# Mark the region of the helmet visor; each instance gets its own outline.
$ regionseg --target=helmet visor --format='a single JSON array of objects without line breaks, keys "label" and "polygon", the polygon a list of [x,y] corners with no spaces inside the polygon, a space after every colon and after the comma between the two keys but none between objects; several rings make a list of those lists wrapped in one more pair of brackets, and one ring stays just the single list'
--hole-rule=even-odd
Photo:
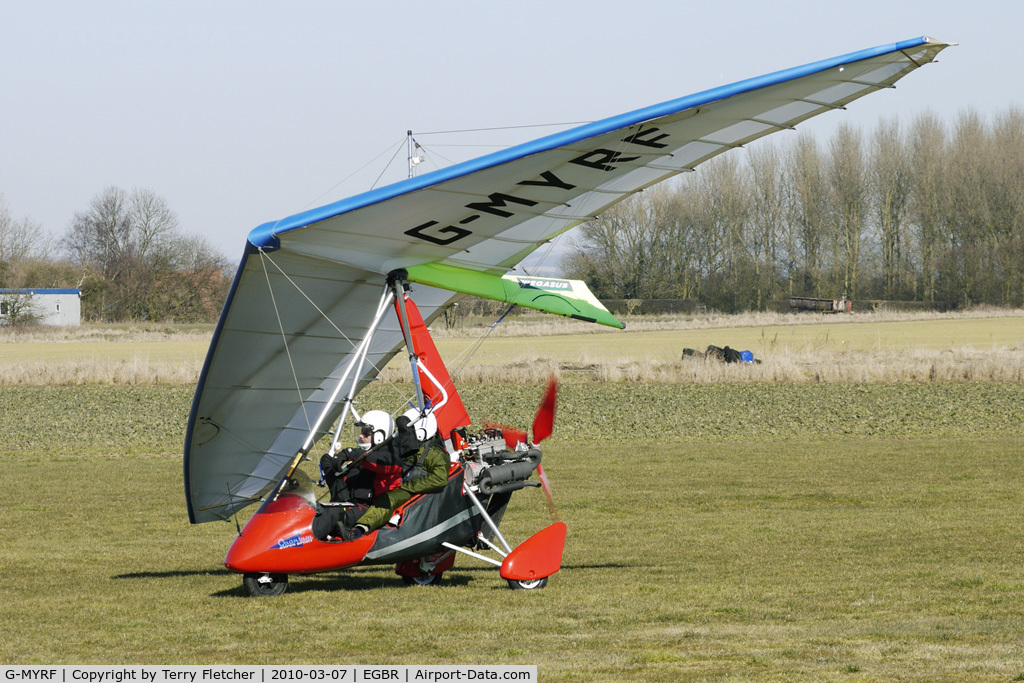
[{"label": "helmet visor", "polygon": [[372,436],[374,430],[373,426],[367,423],[358,422],[353,425],[353,437],[357,439],[361,436],[367,437]]}]

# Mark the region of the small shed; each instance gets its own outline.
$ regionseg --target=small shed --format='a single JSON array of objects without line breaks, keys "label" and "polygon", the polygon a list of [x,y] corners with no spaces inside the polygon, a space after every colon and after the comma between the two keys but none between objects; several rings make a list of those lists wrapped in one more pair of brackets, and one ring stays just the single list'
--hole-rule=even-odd
[{"label": "small shed", "polygon": [[825,313],[850,313],[852,310],[852,301],[848,300],[845,295],[837,299],[831,299],[804,297],[790,297],[789,302],[790,308],[797,311],[811,311]]},{"label": "small shed", "polygon": [[27,307],[32,314],[37,316],[39,324],[55,326],[79,326],[81,322],[81,289],[50,289],[30,288],[28,289],[0,289],[0,324],[4,323],[7,318],[23,307]]}]

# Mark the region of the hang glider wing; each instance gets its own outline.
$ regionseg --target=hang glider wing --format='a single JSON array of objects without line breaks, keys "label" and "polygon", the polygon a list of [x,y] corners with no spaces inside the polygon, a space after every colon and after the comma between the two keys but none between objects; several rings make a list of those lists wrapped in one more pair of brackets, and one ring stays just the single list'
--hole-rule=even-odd
[{"label": "hang glider wing", "polygon": [[[191,522],[223,519],[261,497],[279,479],[297,453],[311,444],[311,431],[325,428],[341,409],[331,398],[338,376],[375,316],[374,309],[390,271],[436,265],[501,277],[542,244],[645,187],[690,170],[714,156],[881,90],[933,59],[947,44],[924,37],[869,49],[724,86],[589,124],[260,226],[252,231],[204,365],[189,419],[184,459],[186,497]],[[389,319],[373,337],[360,383],[370,382],[403,343],[398,323]],[[428,324],[461,294],[437,287],[417,285],[414,298]]]}]

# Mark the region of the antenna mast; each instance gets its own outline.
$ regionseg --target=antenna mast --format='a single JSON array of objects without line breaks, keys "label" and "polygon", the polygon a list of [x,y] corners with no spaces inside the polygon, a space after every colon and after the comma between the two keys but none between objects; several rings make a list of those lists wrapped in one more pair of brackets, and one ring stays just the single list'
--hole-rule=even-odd
[{"label": "antenna mast", "polygon": [[424,157],[419,155],[418,152],[421,148],[419,144],[414,140],[412,130],[407,130],[407,148],[408,170],[408,177],[412,178],[416,176],[416,167],[425,160]]}]

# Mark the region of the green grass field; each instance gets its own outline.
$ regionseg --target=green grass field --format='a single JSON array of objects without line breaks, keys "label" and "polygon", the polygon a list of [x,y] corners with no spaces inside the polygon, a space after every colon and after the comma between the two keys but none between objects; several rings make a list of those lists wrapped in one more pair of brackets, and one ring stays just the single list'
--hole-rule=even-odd
[{"label": "green grass field", "polygon": [[[638,360],[676,361],[685,346],[702,351],[710,344],[750,350],[759,358],[781,353],[819,351],[823,352],[904,351],[911,349],[942,349],[968,347],[983,349],[1019,346],[1024,340],[1024,318],[1014,317],[948,320],[876,321],[866,316],[864,322],[819,322],[812,324],[721,327],[713,329],[626,330],[622,331],[593,327],[580,327],[588,333],[517,338],[497,337],[488,340],[473,357],[473,362],[480,364],[499,364],[518,357],[547,357],[562,361],[591,361],[622,358]],[[465,349],[469,342],[463,339],[439,339],[437,348],[445,358],[455,357]]]},{"label": "green grass field", "polygon": [[[569,534],[562,569],[542,592],[510,592],[495,570],[461,556],[438,588],[407,588],[388,566],[293,578],[280,598],[249,599],[222,562],[236,531],[231,523],[189,526],[185,510],[181,453],[195,375],[205,353],[209,329],[89,329],[64,337],[0,337],[0,601],[3,618],[0,661],[19,664],[252,663],[536,664],[543,681],[816,680],[1024,680],[1024,539],[1024,318],[1015,314],[966,319],[817,321],[813,324],[725,324],[718,327],[492,337],[471,363],[505,374],[520,365],[545,367],[498,384],[481,373],[460,388],[472,416],[526,426],[533,418],[550,358],[563,373],[555,435],[545,443],[545,466]],[[751,349],[766,362],[757,368],[712,369],[691,379],[677,357],[683,346],[701,349],[711,343]],[[550,522],[542,495],[532,489],[516,495],[501,528],[514,543]],[[608,380],[587,365],[652,363],[675,366],[677,373]],[[392,405],[411,390],[384,380],[362,394],[363,405]],[[450,362],[471,340],[444,335],[437,343]],[[826,375],[829,364],[869,368],[885,364],[883,371]]]},{"label": "green grass field", "polygon": [[[0,492],[0,591],[4,620],[0,657],[5,663],[536,663],[543,681],[814,680],[1023,680],[1024,595],[1024,384],[935,382],[914,384],[570,385],[563,386],[555,434],[545,445],[545,465],[569,534],[563,568],[542,592],[509,592],[494,570],[462,557],[438,588],[406,588],[388,566],[292,579],[288,594],[272,599],[247,599],[221,561],[235,534],[232,524],[188,525],[184,507],[180,450],[192,389],[184,386],[0,387]],[[470,387],[462,392],[473,416],[529,421],[543,388],[538,386]],[[527,490],[515,497],[502,531],[515,543],[549,522],[541,494]]]}]

